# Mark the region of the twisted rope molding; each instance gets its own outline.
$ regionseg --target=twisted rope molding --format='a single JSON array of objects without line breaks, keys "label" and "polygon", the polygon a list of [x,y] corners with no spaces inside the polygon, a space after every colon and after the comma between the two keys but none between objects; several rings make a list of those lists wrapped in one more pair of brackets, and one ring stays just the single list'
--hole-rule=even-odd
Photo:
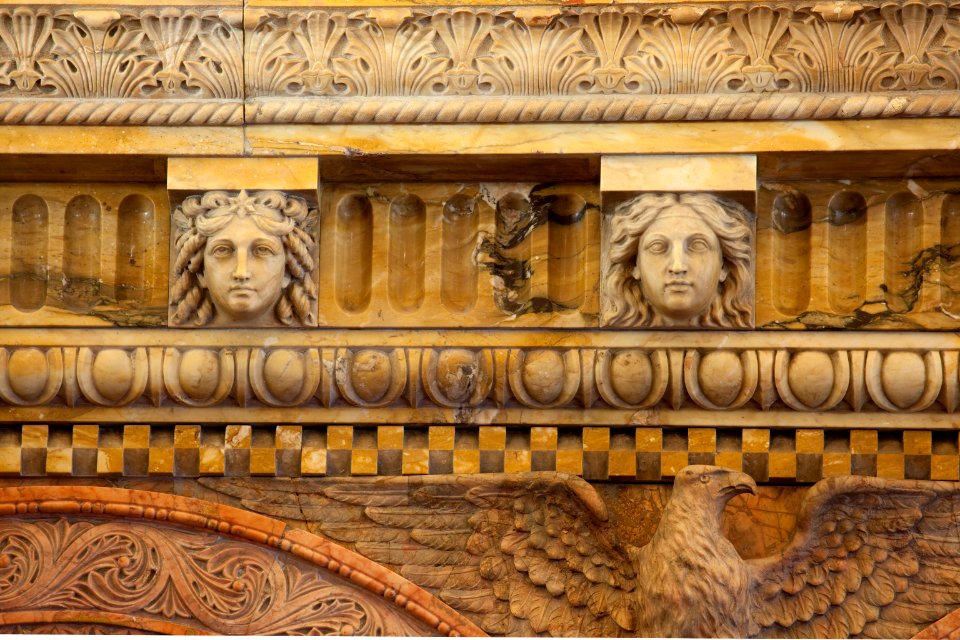
[{"label": "twisted rope molding", "polygon": [[417,123],[589,122],[838,119],[911,117],[952,117],[960,115],[960,94],[955,92],[906,94],[891,92],[880,94],[669,95],[562,97],[414,97],[378,98],[256,99],[243,103],[239,101],[171,101],[26,99],[0,100],[0,125],[217,125],[311,123]]},{"label": "twisted rope molding", "polygon": [[629,96],[468,98],[462,97],[333,98],[303,99],[256,99],[246,102],[245,119],[248,123],[431,123],[574,122],[745,120],[833,119],[953,116],[960,116],[960,93],[889,93],[876,94],[662,95]]},{"label": "twisted rope molding", "polygon": [[184,100],[167,101],[119,99],[109,100],[71,100],[46,98],[22,99],[0,99],[0,124],[9,125],[164,125],[171,126],[194,125],[243,125],[243,106],[240,101]]}]

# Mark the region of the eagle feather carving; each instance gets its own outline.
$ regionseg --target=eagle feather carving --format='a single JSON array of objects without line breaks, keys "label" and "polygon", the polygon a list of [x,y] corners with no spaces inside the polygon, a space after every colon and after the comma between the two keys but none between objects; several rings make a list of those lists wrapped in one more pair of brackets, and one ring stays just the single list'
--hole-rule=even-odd
[{"label": "eagle feather carving", "polygon": [[203,479],[205,486],[239,498],[245,507],[271,516],[307,522],[313,531],[347,545],[425,588],[494,635],[714,637],[911,637],[960,605],[960,484],[918,481],[889,481],[860,477],[833,478],[814,485],[804,501],[793,540],[779,555],[744,561],[721,532],[722,511],[732,496],[756,490],[753,480],[745,474],[710,466],[690,466],[680,472],[654,537],[643,547],[624,546],[610,537],[605,504],[588,482],[557,473],[310,480]]}]

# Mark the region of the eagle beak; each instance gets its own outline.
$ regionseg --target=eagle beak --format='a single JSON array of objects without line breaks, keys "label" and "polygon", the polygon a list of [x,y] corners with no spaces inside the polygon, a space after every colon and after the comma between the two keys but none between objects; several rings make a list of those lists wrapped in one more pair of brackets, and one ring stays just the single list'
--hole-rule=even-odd
[{"label": "eagle beak", "polygon": [[756,495],[757,485],[753,478],[745,473],[729,471],[727,479],[724,485],[720,490],[720,495],[729,498],[739,494],[748,493],[752,495]]}]

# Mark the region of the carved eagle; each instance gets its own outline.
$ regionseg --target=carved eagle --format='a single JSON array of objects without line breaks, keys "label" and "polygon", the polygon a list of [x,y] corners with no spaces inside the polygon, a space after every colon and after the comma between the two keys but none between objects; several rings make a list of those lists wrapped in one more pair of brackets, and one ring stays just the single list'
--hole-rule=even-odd
[{"label": "carved eagle", "polygon": [[863,477],[831,478],[813,486],[804,500],[793,541],[777,556],[745,561],[721,532],[721,514],[732,496],[756,490],[753,480],[745,474],[710,466],[689,466],[679,473],[654,537],[642,548],[617,543],[607,523],[606,507],[594,488],[579,478],[558,474],[428,476],[310,480],[203,479],[203,485],[240,499],[245,507],[275,517],[307,522],[311,530],[348,546],[425,588],[494,635],[714,637],[910,637],[960,605],[960,484],[922,481],[888,481]]}]

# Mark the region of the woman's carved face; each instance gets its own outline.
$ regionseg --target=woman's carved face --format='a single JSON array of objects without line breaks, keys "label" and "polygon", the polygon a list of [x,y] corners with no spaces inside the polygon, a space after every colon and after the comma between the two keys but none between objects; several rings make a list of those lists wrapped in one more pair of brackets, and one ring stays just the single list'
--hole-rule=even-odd
[{"label": "woman's carved face", "polygon": [[213,323],[217,325],[269,326],[279,324],[273,317],[273,311],[289,281],[286,271],[284,247],[280,238],[266,233],[259,228],[251,215],[235,218],[215,234],[208,238],[204,251],[204,263],[201,283],[208,291],[217,312]]},{"label": "woman's carved face", "polygon": [[704,312],[718,293],[718,284],[727,278],[718,238],[708,225],[689,207],[677,204],[661,213],[640,238],[635,275],[640,281],[642,294],[646,300],[663,318],[667,325],[684,326]]}]

